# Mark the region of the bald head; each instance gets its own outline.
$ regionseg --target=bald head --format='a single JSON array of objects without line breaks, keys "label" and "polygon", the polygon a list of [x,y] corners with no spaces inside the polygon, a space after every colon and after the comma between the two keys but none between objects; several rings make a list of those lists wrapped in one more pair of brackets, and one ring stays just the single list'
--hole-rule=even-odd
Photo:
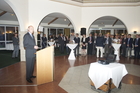
[{"label": "bald head", "polygon": [[29,27],[28,25],[28,32],[32,33],[32,35],[34,31],[34,27],[30,25]]}]

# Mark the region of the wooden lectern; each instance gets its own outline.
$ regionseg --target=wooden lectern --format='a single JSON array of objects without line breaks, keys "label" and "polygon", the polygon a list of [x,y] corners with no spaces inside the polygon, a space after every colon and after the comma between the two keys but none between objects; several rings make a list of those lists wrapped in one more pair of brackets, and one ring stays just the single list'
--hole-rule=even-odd
[{"label": "wooden lectern", "polygon": [[54,46],[50,46],[52,47],[48,47],[39,51],[38,50],[36,54],[37,60],[36,58],[36,63],[37,69],[36,67],[37,76],[36,74],[37,78],[36,76],[37,80],[37,85],[43,84],[46,83],[54,81],[53,80],[54,75],[53,77],[54,73],[53,75],[54,71]]}]

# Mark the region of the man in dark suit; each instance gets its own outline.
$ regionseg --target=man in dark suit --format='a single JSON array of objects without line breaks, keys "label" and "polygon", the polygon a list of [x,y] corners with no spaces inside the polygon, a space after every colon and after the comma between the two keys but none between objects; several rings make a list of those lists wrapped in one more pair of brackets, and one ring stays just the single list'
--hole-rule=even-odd
[{"label": "man in dark suit", "polygon": [[32,82],[31,78],[35,78],[37,76],[33,76],[34,67],[35,57],[36,50],[38,49],[38,45],[37,47],[35,41],[33,34],[34,30],[34,27],[33,26],[29,26],[28,28],[28,32],[25,34],[23,40],[24,38],[23,43],[24,47],[26,51],[25,50],[26,54],[25,52],[26,58],[26,79],[29,83],[33,83]]},{"label": "man in dark suit", "polygon": [[43,49],[47,47],[47,41],[46,34],[44,34],[42,38],[42,49]]},{"label": "man in dark suit", "polygon": [[89,37],[87,37],[88,49],[87,53],[88,51],[88,55],[92,55],[93,48],[93,44],[94,40],[91,33],[90,35],[89,33]]},{"label": "man in dark suit", "polygon": [[97,50],[96,47],[96,43],[97,33],[94,33],[93,40],[94,38],[93,49],[93,55],[95,55]]},{"label": "man in dark suit", "polygon": [[109,53],[110,55],[110,51],[112,44],[112,40],[109,35],[110,34],[106,34],[105,43],[105,50],[104,54],[105,52],[105,58]]},{"label": "man in dark suit", "polygon": [[131,53],[132,49],[133,39],[131,38],[131,34],[128,34],[126,41],[126,57],[128,57],[128,51],[129,53],[129,57],[131,57]]},{"label": "man in dark suit", "polygon": [[79,52],[80,42],[79,34],[77,33],[76,32],[76,37],[74,37],[75,44],[76,42],[78,44],[76,48],[75,49],[75,55],[79,56]]},{"label": "man in dark suit", "polygon": [[126,41],[127,37],[128,36],[124,35],[124,39],[123,37],[121,44],[122,44],[122,56],[124,56],[125,58],[126,54]]},{"label": "man in dark suit", "polygon": [[60,52],[63,53],[64,53],[64,43],[65,45],[63,34],[62,34],[58,37],[58,41]]},{"label": "man in dark suit", "polygon": [[140,35],[136,35],[136,38],[135,38],[133,43],[134,47],[134,56],[135,58],[139,58],[140,56],[139,51],[140,53],[140,38],[139,37]]},{"label": "man in dark suit", "polygon": [[12,38],[14,49],[13,53],[12,54],[12,58],[17,58],[19,53],[19,41],[18,34],[16,32],[13,38]]}]

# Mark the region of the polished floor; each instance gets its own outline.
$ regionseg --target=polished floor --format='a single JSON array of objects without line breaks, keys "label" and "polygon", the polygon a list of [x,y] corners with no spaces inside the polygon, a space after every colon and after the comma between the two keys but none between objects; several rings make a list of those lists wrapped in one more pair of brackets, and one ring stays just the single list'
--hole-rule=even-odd
[{"label": "polished floor", "polygon": [[[67,90],[65,90],[59,86],[59,84],[63,78],[67,73],[67,71],[73,67],[88,65],[93,62],[95,62],[100,59],[98,59],[94,56],[88,55],[90,56],[81,56],[77,57],[75,61],[70,61],[68,60],[68,56],[59,56],[55,57],[55,62],[54,80],[53,82],[47,83],[42,85],[36,86],[36,79],[33,79],[33,82],[35,82],[31,84],[27,82],[26,83],[25,74],[25,62],[20,62],[9,66],[4,68],[0,69],[0,93],[67,93]],[[135,59],[120,57],[120,61],[118,62],[126,64],[128,69],[129,74],[124,77],[122,81],[123,84],[132,85],[138,85],[139,88],[140,82],[140,73],[138,69],[139,67],[140,69],[140,59]],[[133,68],[134,69],[129,69],[129,68]],[[131,66],[134,65],[135,67]],[[35,72],[34,75],[36,74]],[[136,73],[133,73],[134,72]]]}]

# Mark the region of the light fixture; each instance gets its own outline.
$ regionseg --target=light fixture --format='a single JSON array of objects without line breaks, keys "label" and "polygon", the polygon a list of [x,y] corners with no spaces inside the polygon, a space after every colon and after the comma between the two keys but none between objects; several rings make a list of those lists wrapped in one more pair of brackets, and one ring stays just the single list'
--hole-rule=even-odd
[{"label": "light fixture", "polygon": [[134,31],[134,34],[138,33],[136,32],[138,31]]},{"label": "light fixture", "polygon": [[63,20],[66,21],[66,19]]},{"label": "light fixture", "polygon": [[14,16],[14,14],[11,14],[11,16]]}]

